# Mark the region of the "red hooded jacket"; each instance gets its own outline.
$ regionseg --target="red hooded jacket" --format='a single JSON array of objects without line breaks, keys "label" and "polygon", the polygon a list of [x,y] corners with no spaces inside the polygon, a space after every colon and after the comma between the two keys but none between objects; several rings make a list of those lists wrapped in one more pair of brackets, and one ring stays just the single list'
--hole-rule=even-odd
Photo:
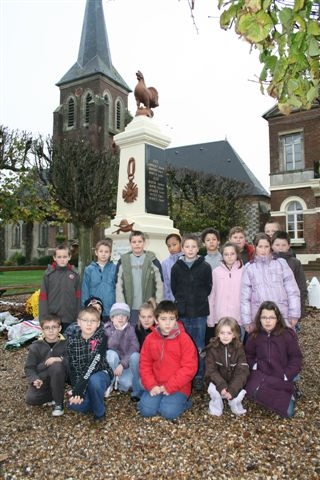
[{"label": "red hooded jacket", "polygon": [[193,341],[185,331],[182,325],[178,323],[178,327],[171,331],[170,335],[163,336],[157,327],[147,336],[143,344],[140,356],[140,374],[142,383],[145,389],[149,391],[155,386],[164,386],[169,394],[180,392],[190,397],[191,391],[192,381],[198,369],[198,353]]}]

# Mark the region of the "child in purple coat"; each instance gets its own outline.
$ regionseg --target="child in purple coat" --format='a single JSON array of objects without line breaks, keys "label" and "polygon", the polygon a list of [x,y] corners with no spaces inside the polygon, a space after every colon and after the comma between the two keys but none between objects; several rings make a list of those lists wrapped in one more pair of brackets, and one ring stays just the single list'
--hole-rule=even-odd
[{"label": "child in purple coat", "polygon": [[[128,305],[124,303],[115,303],[110,310],[110,315],[111,321],[107,322],[104,327],[105,334],[107,337],[107,360],[114,373],[114,381],[113,388],[118,388],[119,391],[126,392],[132,388],[131,399],[134,402],[139,401],[143,389],[140,383],[139,372],[139,354],[140,346],[135,332],[135,328],[129,323],[130,313],[130,309]],[[106,395],[110,393],[112,386],[111,387]]]},{"label": "child in purple coat", "polygon": [[257,403],[283,417],[293,417],[295,407],[294,386],[294,380],[300,371],[302,362],[302,354],[299,347],[297,336],[293,329],[286,326],[284,319],[277,305],[271,301],[265,301],[260,306],[255,319],[255,327],[245,345],[246,356],[250,370],[250,376],[246,385],[247,396]]}]

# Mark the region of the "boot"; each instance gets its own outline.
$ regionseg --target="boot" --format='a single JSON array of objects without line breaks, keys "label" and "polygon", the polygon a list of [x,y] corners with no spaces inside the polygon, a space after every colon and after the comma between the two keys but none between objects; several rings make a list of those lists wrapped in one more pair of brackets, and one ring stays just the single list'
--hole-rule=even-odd
[{"label": "boot", "polygon": [[236,415],[241,415],[246,413],[246,409],[244,409],[242,405],[242,401],[246,393],[247,392],[243,389],[239,392],[238,396],[233,399],[228,401],[228,403],[232,412]]},{"label": "boot", "polygon": [[223,402],[222,398],[220,394],[216,389],[215,385],[212,383],[210,383],[208,388],[208,392],[210,396],[211,400],[209,402],[209,413],[212,415],[217,416],[221,416],[223,412]]}]

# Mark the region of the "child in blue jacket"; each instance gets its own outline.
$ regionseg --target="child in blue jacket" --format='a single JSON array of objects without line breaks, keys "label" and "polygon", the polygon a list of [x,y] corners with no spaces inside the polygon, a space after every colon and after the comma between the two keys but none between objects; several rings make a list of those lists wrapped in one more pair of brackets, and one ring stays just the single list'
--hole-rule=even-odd
[{"label": "child in blue jacket", "polygon": [[95,254],[97,258],[97,261],[92,261],[90,265],[85,268],[82,286],[81,297],[81,302],[83,306],[90,297],[97,297],[102,300],[103,305],[102,320],[105,323],[109,318],[110,308],[115,302],[115,281],[116,265],[110,260],[112,248],[112,244],[110,238],[98,241],[95,247]]}]

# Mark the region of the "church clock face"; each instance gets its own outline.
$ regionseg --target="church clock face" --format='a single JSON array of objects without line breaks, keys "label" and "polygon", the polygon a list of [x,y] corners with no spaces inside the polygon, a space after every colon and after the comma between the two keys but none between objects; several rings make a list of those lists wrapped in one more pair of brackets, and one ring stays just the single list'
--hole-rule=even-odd
[{"label": "church clock face", "polygon": [[76,87],[75,94],[76,97],[80,97],[82,95],[83,91],[82,87],[78,87],[77,89]]}]

